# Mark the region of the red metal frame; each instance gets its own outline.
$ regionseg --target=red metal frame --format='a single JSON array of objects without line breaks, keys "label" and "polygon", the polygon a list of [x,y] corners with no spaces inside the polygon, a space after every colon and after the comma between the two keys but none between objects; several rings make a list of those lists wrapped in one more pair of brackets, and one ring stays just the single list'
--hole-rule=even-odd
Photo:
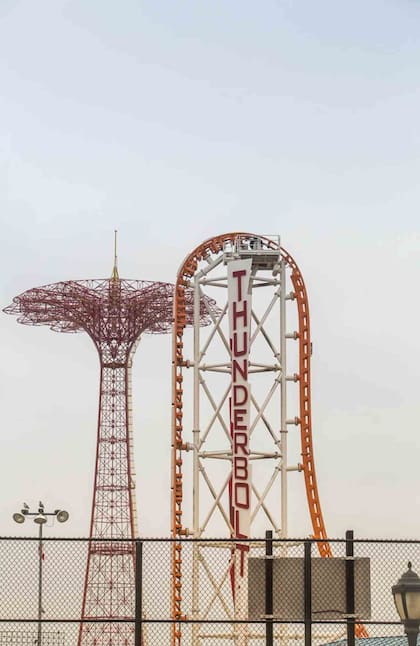
[{"label": "red metal frame", "polygon": [[[112,623],[112,619],[133,618],[134,612],[135,578],[134,543],[122,539],[133,539],[136,535],[135,485],[132,470],[132,438],[129,385],[131,362],[139,336],[143,333],[156,334],[167,333],[172,329],[174,286],[166,283],[119,279],[116,268],[111,279],[61,282],[28,290],[15,298],[5,312],[17,315],[20,323],[31,325],[46,325],[58,332],[87,332],[93,340],[100,358],[100,388],[95,471],[89,538],[108,540],[96,540],[89,543],[82,607],[78,646],[134,646],[134,631],[132,623],[116,622]],[[192,294],[187,293],[185,324],[192,322]],[[210,319],[203,303],[201,320],[203,324],[209,323]],[[89,619],[104,619],[104,622],[89,623]]]}]

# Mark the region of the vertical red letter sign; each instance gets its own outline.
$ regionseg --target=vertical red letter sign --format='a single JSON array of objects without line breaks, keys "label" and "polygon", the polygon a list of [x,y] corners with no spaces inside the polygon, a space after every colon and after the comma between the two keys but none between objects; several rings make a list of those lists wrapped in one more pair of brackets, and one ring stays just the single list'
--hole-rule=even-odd
[{"label": "vertical red letter sign", "polygon": [[[232,383],[230,401],[230,426],[232,441],[232,473],[230,493],[231,519],[234,538],[249,538],[250,534],[251,478],[249,459],[250,388],[248,381],[248,368],[250,345],[251,300],[250,289],[251,259],[244,260],[234,260],[228,263],[228,304],[231,356]],[[241,588],[246,588],[245,577],[246,577],[245,554],[249,549],[249,544],[238,542],[235,549],[236,553],[234,573],[235,582],[234,586],[236,601],[239,601],[238,594]]]}]

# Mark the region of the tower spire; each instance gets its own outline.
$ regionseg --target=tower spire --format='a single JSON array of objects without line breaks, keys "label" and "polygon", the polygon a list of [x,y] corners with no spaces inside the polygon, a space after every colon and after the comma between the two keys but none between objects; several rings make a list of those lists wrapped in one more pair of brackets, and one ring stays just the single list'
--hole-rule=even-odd
[{"label": "tower spire", "polygon": [[119,277],[117,265],[117,235],[118,231],[114,229],[114,264],[112,273],[111,278],[113,280],[119,280]]}]

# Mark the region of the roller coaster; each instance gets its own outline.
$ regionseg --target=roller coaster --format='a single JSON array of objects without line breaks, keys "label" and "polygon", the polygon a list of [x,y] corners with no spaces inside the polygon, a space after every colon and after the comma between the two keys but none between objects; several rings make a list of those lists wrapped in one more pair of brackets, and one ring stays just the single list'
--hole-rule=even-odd
[{"label": "roller coaster", "polygon": [[[332,557],[322,512],[316,476],[312,432],[311,391],[311,340],[308,296],[302,274],[294,258],[281,246],[279,237],[236,232],[210,238],[193,250],[181,265],[176,281],[174,305],[172,433],[172,580],[173,646],[181,646],[185,618],[195,620],[192,632],[192,644],[206,643],[198,619],[206,619],[216,607],[223,609],[226,619],[244,619],[247,615],[248,584],[246,563],[252,552],[252,542],[245,548],[240,540],[261,537],[263,528],[271,528],[277,538],[288,538],[288,478],[291,471],[303,473],[308,508],[314,536],[321,558]],[[205,540],[195,546],[191,564],[183,562],[183,543],[186,538],[209,539],[223,535],[238,539],[235,551]],[[199,324],[199,304],[204,295],[213,297],[221,308],[219,314],[209,313],[213,325],[203,331]],[[290,466],[288,459],[288,437],[290,425],[300,428],[301,462]],[[186,290],[194,290],[197,313],[192,335],[186,332]],[[228,631],[217,638],[236,644],[248,644],[247,628],[239,622],[234,633]],[[288,373],[288,345],[297,341],[297,371]],[[289,417],[290,386],[297,385],[298,411]],[[296,307],[295,319],[298,329],[287,331],[289,309],[293,303]],[[183,603],[183,584],[186,577],[193,590],[191,603]],[[235,347],[238,355],[246,355],[247,369],[241,368],[235,357]],[[356,636],[367,637],[365,627],[357,625]],[[235,403],[243,404],[238,416]],[[236,441],[235,433],[239,428],[241,439]],[[238,385],[234,385],[236,373],[239,377]]]}]

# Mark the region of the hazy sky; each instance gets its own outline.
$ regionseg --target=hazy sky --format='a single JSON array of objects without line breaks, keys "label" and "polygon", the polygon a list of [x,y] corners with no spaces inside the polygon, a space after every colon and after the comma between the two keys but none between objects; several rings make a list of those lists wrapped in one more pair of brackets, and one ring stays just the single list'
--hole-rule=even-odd
[{"label": "hazy sky", "polygon": [[[182,258],[205,238],[235,229],[282,235],[282,244],[297,258],[306,280],[311,306],[314,348],[313,363],[314,438],[319,487],[328,531],[334,537],[353,527],[358,536],[420,536],[420,372],[419,307],[420,193],[420,85],[420,4],[414,0],[328,1],[150,0],[116,3],[109,0],[0,0],[0,118],[1,308],[26,289],[55,281],[110,276],[114,227],[120,230],[119,263],[121,277],[173,281]],[[18,326],[14,319],[1,314],[0,534],[32,533],[36,528],[14,526],[10,516],[25,500],[31,504],[41,498],[48,508],[65,507],[72,520],[56,534],[87,535],[93,475],[98,389],[98,363],[92,343],[85,335],[57,335],[47,329]],[[135,435],[140,526],[143,536],[169,534],[170,426],[170,337],[145,337],[137,350],[134,374]],[[291,509],[292,525],[302,533],[311,531],[306,508]],[[155,491],[152,506],[144,491]]]}]

